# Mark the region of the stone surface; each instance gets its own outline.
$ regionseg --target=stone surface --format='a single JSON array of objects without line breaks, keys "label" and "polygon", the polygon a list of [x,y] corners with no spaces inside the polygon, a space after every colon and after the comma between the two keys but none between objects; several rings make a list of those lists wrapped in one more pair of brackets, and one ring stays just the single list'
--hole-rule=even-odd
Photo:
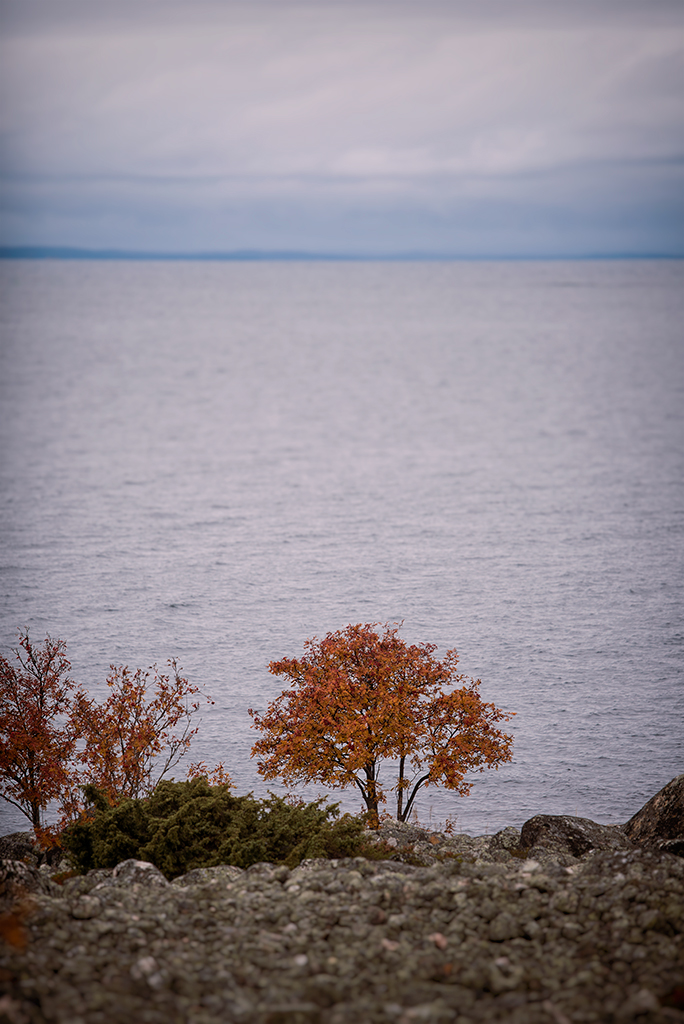
[{"label": "stone surface", "polygon": [[139,883],[147,887],[165,887],[169,885],[168,881],[159,869],[149,862],[129,859],[120,863],[113,869],[111,877],[111,884],[128,887]]},{"label": "stone surface", "polygon": [[25,896],[34,893],[50,893],[54,886],[47,875],[39,871],[35,866],[26,864],[22,861],[3,859],[0,863],[0,909],[9,906]]},{"label": "stone surface", "polygon": [[36,867],[44,865],[52,868],[62,859],[62,852],[56,848],[46,850],[42,849],[36,841],[32,832],[17,832],[0,837],[0,859],[21,860]]},{"label": "stone surface", "polygon": [[509,852],[519,850],[521,843],[521,835],[520,831],[512,827],[507,827],[493,835],[489,843],[489,850],[490,854],[500,851]]},{"label": "stone surface", "polygon": [[444,849],[444,859],[427,866],[359,859],[307,861],[294,870],[260,863],[246,871],[227,867],[197,870],[169,884],[151,866],[132,861],[55,884],[38,873],[35,893],[17,910],[0,957],[0,1020],[28,1024],[446,1024],[498,1021],[507,1024],[628,1024],[675,1024],[683,1021],[684,963],[684,859],[641,847],[593,852],[564,866],[565,855],[523,859],[506,829],[490,853],[494,837],[456,837],[457,844],[468,838],[482,857],[453,856],[447,836],[429,846]]},{"label": "stone surface", "polygon": [[38,868],[22,833],[6,848],[25,855],[0,864],[0,1024],[356,1024],[477,1024],[494,1020],[514,1024],[684,1024],[684,860],[681,815],[682,776],[656,795],[623,830],[576,817],[537,815],[518,830],[509,827],[492,836],[445,835],[416,824],[385,820],[368,838],[386,843],[392,860],[309,860],[295,869],[259,863],[246,871],[230,866],[198,869],[169,883],[152,864],[133,860],[65,880],[63,864]]},{"label": "stone surface", "polygon": [[33,861],[35,857],[35,841],[32,833],[28,832],[18,832],[3,836],[0,836],[0,859],[15,860],[29,860]]},{"label": "stone surface", "polygon": [[662,847],[674,853],[684,854],[684,773],[674,778],[638,811],[623,828],[624,834],[633,842],[639,845],[653,847]]},{"label": "stone surface", "polygon": [[541,848],[559,853],[567,853],[578,859],[593,850],[617,850],[630,849],[632,844],[619,827],[602,825],[588,819],[570,816],[537,815],[524,823],[521,832],[521,848]]},{"label": "stone surface", "polygon": [[368,830],[366,834],[369,838],[382,841],[395,851],[397,860],[407,860],[418,865],[429,866],[451,858],[463,858],[489,863],[508,859],[511,851],[519,849],[520,833],[516,828],[508,827],[492,836],[471,837],[470,835],[457,833],[443,834],[413,823],[403,823],[390,818],[382,821],[378,830]]}]

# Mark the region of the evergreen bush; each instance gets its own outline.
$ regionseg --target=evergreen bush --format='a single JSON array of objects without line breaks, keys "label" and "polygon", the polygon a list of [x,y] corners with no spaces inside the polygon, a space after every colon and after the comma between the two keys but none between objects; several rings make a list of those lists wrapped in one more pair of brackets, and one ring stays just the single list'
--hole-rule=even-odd
[{"label": "evergreen bush", "polygon": [[363,834],[363,821],[347,814],[339,818],[339,806],[319,800],[309,803],[293,804],[273,794],[264,800],[255,800],[252,795],[233,796],[226,785],[210,786],[204,777],[183,782],[161,781],[148,798],[126,799],[111,807],[104,795],[94,787],[85,787],[85,794],[89,804],[86,816],[68,827],[61,836],[61,844],[81,872],[96,868],[111,868],[123,860],[133,858],[154,863],[170,880],[195,868],[227,864],[245,868],[257,862],[270,862],[294,867],[305,858],[360,856],[376,858],[387,855],[387,851],[370,844]]}]

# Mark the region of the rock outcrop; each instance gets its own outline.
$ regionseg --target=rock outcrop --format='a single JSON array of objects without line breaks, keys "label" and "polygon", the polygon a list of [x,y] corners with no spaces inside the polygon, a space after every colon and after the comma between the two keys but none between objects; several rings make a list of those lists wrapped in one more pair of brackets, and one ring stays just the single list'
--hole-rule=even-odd
[{"label": "rock outcrop", "polygon": [[537,815],[524,823],[520,836],[520,845],[524,848],[541,848],[557,853],[567,853],[574,857],[579,858],[592,851],[616,851],[633,849],[633,845],[618,826],[608,826],[599,824],[588,819],[570,816]]},{"label": "rock outcrop", "polygon": [[[66,879],[47,864],[37,867],[33,850],[25,859],[0,861],[0,1024],[329,1024],[573,1024],[673,1024],[684,1021],[684,859],[662,848],[682,841],[682,775],[653,798],[624,828],[566,816],[536,815],[519,830],[509,827],[491,836],[444,835],[416,825],[387,820],[369,837],[384,840],[394,860],[307,860],[296,869],[259,863],[245,871],[229,865],[196,869],[170,883],[153,864],[133,860]],[[10,837],[12,851],[24,850],[25,840]]]},{"label": "rock outcrop", "polygon": [[634,843],[642,846],[666,850],[675,854],[684,855],[684,773],[674,778],[642,807],[623,828],[624,834]]},{"label": "rock outcrop", "polygon": [[13,1024],[68,1024],[329,1024],[478,1024],[495,1020],[509,1024],[563,1024],[567,1021],[666,1024],[684,1020],[684,859],[654,850],[593,851],[568,867],[550,858],[544,863],[511,855],[501,834],[494,860],[450,857],[429,867],[359,858],[307,861],[295,869],[260,863],[245,871],[229,866],[196,870],[170,883],[149,863],[126,861],[113,870],[97,870],[36,891],[5,926],[5,947],[0,956],[0,1009]]}]

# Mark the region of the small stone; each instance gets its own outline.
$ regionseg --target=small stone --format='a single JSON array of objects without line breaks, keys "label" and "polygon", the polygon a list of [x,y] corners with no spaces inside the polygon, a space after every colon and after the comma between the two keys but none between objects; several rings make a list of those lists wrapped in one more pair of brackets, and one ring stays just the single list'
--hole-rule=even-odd
[{"label": "small stone", "polygon": [[645,931],[653,929],[657,925],[660,920],[661,916],[659,912],[656,908],[647,908],[639,917],[637,922],[640,929]]},{"label": "small stone", "polygon": [[616,1017],[618,1021],[630,1021],[637,1015],[656,1012],[660,1009],[660,1003],[652,992],[646,988],[642,988],[628,999],[618,1011]]},{"label": "small stone", "polygon": [[521,867],[522,873],[531,873],[536,871],[540,868],[540,864],[537,860],[533,859],[527,859],[522,863]]},{"label": "small stone", "polygon": [[579,899],[578,892],[566,889],[555,894],[550,904],[552,908],[559,911],[564,914],[573,914],[577,909]]},{"label": "small stone", "polygon": [[85,895],[79,898],[73,905],[71,909],[71,913],[74,918],[83,920],[95,918],[102,912],[102,903],[98,897]]},{"label": "small stone", "polygon": [[112,874],[112,882],[117,885],[129,886],[135,884],[140,884],[146,886],[161,886],[166,887],[170,884],[160,870],[151,863],[133,859],[129,859],[117,865]]},{"label": "small stone", "polygon": [[151,956],[147,956],[140,959],[131,967],[130,972],[131,976],[136,980],[145,980],[152,990],[159,990],[164,984],[164,979],[157,962],[155,958]]},{"label": "small stone", "polygon": [[141,958],[133,964],[130,970],[131,975],[134,979],[139,980],[148,976],[154,973],[158,970],[158,964],[154,957],[150,956]]},{"label": "small stone", "polygon": [[495,994],[499,994],[512,991],[520,985],[524,977],[524,972],[522,968],[511,963],[507,957],[499,957],[489,965],[489,986],[491,991]]},{"label": "small stone", "polygon": [[519,933],[519,924],[514,916],[506,912],[502,912],[495,917],[490,923],[489,928],[489,937],[490,941],[499,942],[517,937]]}]

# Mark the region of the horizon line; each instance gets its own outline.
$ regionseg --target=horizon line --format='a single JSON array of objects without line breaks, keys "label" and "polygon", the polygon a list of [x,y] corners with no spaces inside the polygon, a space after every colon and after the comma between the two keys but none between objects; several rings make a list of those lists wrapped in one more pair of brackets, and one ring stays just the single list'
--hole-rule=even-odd
[{"label": "horizon line", "polygon": [[152,261],[245,262],[275,261],[348,262],[418,262],[571,260],[629,260],[684,259],[684,252],[593,252],[579,253],[545,252],[533,254],[505,254],[499,253],[475,254],[438,253],[426,251],[407,251],[395,253],[334,252],[302,250],[276,250],[242,249],[226,251],[151,251],[108,248],[98,249],[64,246],[0,246],[0,259],[32,259]]}]

